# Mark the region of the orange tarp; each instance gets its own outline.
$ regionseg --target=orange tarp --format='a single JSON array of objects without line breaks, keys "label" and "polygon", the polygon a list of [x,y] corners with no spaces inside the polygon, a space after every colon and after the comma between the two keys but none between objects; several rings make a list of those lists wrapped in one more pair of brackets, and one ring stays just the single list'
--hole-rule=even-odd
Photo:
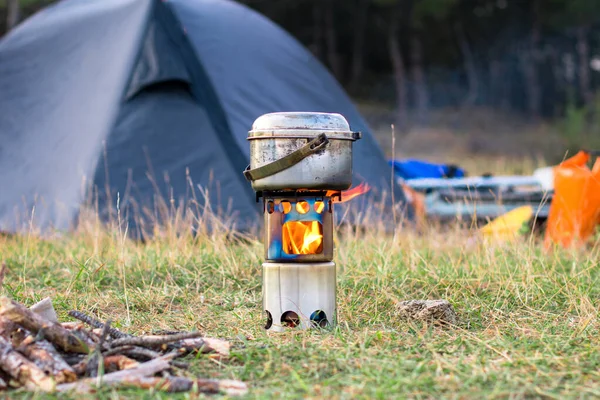
[{"label": "orange tarp", "polygon": [[550,247],[553,243],[567,247],[584,244],[594,233],[596,227],[600,221],[600,157],[596,159],[594,166],[591,170],[587,165],[591,157],[589,152],[581,151],[554,168],[554,196],[550,207],[545,238],[545,247]]}]

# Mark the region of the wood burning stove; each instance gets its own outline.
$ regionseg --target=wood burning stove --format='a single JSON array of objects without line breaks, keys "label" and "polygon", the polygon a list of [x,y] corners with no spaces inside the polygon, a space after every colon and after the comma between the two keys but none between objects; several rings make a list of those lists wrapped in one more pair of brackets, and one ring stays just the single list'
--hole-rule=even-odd
[{"label": "wood burning stove", "polygon": [[336,270],[333,237],[335,199],[341,200],[342,192],[352,185],[352,143],[360,138],[360,133],[352,132],[344,117],[338,114],[290,112],[266,114],[256,119],[248,137],[251,142],[250,164],[244,173],[263,202],[265,261],[263,265],[263,305],[266,321],[265,328],[274,331],[282,331],[290,327],[305,329],[318,326],[323,327],[336,324]]}]

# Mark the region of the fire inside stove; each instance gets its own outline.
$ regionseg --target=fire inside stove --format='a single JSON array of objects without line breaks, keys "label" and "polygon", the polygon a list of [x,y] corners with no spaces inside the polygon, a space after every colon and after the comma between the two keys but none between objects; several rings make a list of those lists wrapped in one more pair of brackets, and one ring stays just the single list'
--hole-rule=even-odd
[{"label": "fire inside stove", "polygon": [[320,194],[310,193],[289,193],[273,195],[269,193],[265,199],[265,220],[267,229],[266,252],[266,259],[273,261],[295,260],[300,262],[329,261],[333,255],[332,235],[333,231],[333,213],[332,198],[327,196],[324,192]]},{"label": "fire inside stove", "polygon": [[346,202],[366,192],[371,188],[366,184],[362,184],[345,192],[336,192],[330,191],[317,193],[309,192],[265,193],[265,225],[267,229],[267,240],[265,241],[266,259],[272,261],[318,262],[331,261],[333,257],[333,203]]},{"label": "fire inside stove", "polygon": [[283,249],[286,254],[319,254],[323,252],[323,226],[318,221],[291,221],[284,224],[283,229],[283,235],[282,239],[283,245]]}]

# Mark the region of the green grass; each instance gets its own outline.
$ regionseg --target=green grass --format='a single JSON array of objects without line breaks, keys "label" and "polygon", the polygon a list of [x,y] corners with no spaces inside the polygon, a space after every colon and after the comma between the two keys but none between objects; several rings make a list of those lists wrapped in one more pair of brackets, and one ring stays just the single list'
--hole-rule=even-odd
[{"label": "green grass", "polygon": [[[247,398],[588,398],[600,396],[598,301],[600,294],[597,251],[546,253],[534,239],[514,244],[483,244],[468,238],[464,232],[430,232],[420,236],[402,230],[395,239],[374,232],[340,235],[335,257],[338,267],[338,326],[322,331],[293,331],[285,334],[265,333],[261,305],[261,277],[262,245],[258,239],[239,244],[228,243],[222,234],[195,239],[168,235],[142,245],[122,240],[118,235],[92,230],[46,241],[30,236],[0,239],[1,256],[9,269],[1,292],[29,305],[46,296],[52,296],[61,320],[71,320],[66,314],[70,309],[80,309],[136,335],[159,329],[199,329],[209,336],[228,339],[234,344],[230,360],[216,361],[205,355],[192,361],[194,374],[204,377],[241,379],[251,386]],[[445,329],[402,321],[396,316],[395,303],[404,299],[449,299],[460,317],[460,326]],[[173,395],[127,389],[104,389],[92,398],[190,398],[190,394]],[[22,398],[44,398],[23,393]]]}]

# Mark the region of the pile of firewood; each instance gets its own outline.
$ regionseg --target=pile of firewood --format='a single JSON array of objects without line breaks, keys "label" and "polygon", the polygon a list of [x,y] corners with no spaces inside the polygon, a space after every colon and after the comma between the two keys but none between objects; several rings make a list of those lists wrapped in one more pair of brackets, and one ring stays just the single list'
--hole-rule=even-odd
[{"label": "pile of firewood", "polygon": [[247,393],[247,385],[241,381],[205,379],[187,376],[187,365],[180,357],[196,353],[212,353],[217,357],[228,357],[230,344],[224,340],[202,337],[199,332],[163,332],[159,335],[135,336],[111,327],[110,321],[102,322],[78,311],[72,311],[68,314],[78,321],[59,323],[50,298],[46,299],[29,308],[6,297],[0,297],[0,389],[21,388],[32,391],[59,392],[73,391],[81,393],[93,392],[100,386],[128,386],[172,392],[196,391],[206,393],[223,393],[231,395]]}]

